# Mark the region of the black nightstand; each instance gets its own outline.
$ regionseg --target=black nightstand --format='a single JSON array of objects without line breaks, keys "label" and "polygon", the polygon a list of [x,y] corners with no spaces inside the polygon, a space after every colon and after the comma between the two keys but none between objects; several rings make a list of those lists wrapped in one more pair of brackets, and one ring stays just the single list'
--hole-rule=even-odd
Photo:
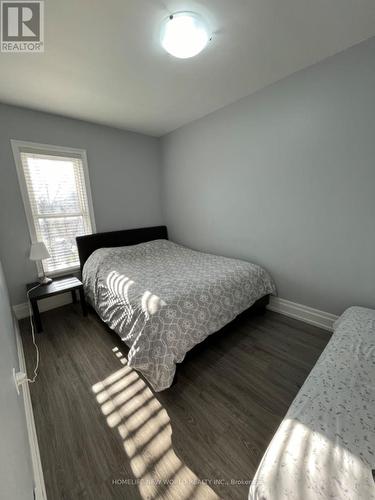
[{"label": "black nightstand", "polygon": [[[83,316],[87,316],[87,309],[83,289],[83,284],[77,277],[68,277],[57,278],[47,285],[40,285],[29,293],[29,297],[33,313],[35,324],[35,328],[38,333],[42,331],[42,325],[38,305],[38,301],[42,299],[63,293],[70,292],[72,296],[73,304],[77,301],[76,293],[77,289],[79,293]],[[39,282],[35,282],[26,285],[27,291],[36,286]]]}]

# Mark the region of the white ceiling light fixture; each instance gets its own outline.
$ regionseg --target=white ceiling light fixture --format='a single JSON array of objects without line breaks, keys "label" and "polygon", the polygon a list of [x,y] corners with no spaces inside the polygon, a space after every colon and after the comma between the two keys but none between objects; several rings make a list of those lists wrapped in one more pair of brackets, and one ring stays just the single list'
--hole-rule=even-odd
[{"label": "white ceiling light fixture", "polygon": [[170,54],[178,58],[190,58],[195,56],[201,52],[206,46],[210,38],[208,32],[207,26],[203,19],[198,14],[191,12],[178,12],[165,19],[162,26],[161,35],[161,43],[164,49]]}]

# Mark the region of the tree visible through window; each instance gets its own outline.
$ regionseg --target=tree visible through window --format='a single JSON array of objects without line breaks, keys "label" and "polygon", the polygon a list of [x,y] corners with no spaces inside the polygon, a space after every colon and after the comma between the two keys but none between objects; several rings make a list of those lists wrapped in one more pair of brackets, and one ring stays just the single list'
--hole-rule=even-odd
[{"label": "tree visible through window", "polygon": [[27,194],[27,200],[24,193],[25,206],[31,228],[32,238],[45,243],[51,255],[50,259],[43,261],[44,270],[48,273],[62,271],[79,267],[79,261],[75,237],[81,235],[90,234],[93,230],[86,184],[83,160],[82,154],[67,153],[47,150],[37,150],[33,148],[19,146],[17,150],[19,157],[19,174],[22,188],[22,180]]}]

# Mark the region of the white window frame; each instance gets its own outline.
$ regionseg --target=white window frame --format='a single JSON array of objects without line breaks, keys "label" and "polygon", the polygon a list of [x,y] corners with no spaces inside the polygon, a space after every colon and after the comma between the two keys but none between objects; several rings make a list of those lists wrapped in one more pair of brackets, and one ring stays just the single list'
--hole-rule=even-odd
[{"label": "white window frame", "polygon": [[[57,154],[68,157],[71,156],[80,158],[82,162],[89,212],[92,230],[93,234],[96,232],[96,228],[93,205],[92,199],[86,150],[68,147],[10,139],[12,149],[20,188],[31,240],[31,243],[35,243],[37,239],[33,216],[31,206],[21,159],[21,154],[23,149],[35,150],[35,153],[50,154]],[[79,266],[75,266],[48,273],[47,274],[51,276],[56,276],[79,270]],[[42,263],[37,260],[36,265],[38,272],[38,276],[42,276],[43,272]]]}]

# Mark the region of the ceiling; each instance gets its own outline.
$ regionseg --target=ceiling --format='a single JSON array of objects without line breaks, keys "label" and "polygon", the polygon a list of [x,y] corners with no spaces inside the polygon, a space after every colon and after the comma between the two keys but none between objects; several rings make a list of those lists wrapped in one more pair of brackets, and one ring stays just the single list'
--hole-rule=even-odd
[{"label": "ceiling", "polygon": [[[314,63],[375,35],[375,0],[204,0],[200,1],[152,0],[47,0],[45,8],[45,52],[41,54],[0,54],[0,101],[158,136],[162,135]],[[208,47],[197,57],[186,60],[176,59],[164,52],[159,43],[159,23],[169,14],[181,10],[190,10],[201,14],[212,27],[213,38]]]}]

